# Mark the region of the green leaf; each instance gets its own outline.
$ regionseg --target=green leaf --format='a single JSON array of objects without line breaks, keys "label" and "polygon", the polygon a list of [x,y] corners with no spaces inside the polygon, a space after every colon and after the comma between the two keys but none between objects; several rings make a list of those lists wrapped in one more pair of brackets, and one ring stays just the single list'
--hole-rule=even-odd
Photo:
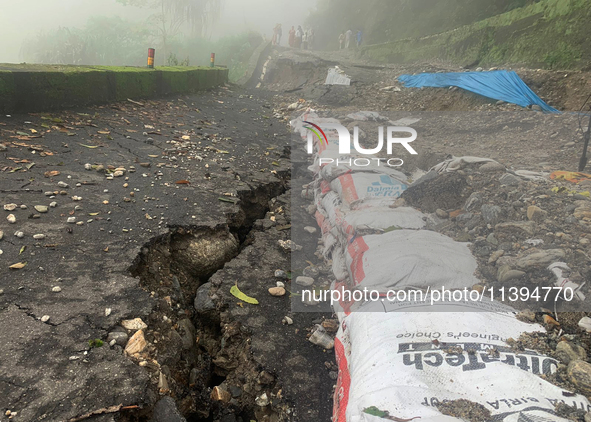
[{"label": "green leaf", "polygon": [[365,408],[363,412],[370,415],[379,417],[383,418],[389,416],[389,412],[382,411],[375,406],[370,406],[372,407]]},{"label": "green leaf", "polygon": [[222,197],[219,197],[218,200],[223,202],[227,202],[235,204],[237,202],[235,201],[234,200]]},{"label": "green leaf", "polygon": [[26,250],[26,246],[22,246],[20,249],[19,254],[20,255]]},{"label": "green leaf", "polygon": [[80,142],[79,146],[80,145],[87,148],[94,149],[100,147],[98,146],[93,146],[82,144]]},{"label": "green leaf", "polygon": [[240,300],[251,304],[258,305],[259,303],[257,299],[248,296],[239,290],[238,286],[234,285],[230,290],[230,293],[234,296]]}]

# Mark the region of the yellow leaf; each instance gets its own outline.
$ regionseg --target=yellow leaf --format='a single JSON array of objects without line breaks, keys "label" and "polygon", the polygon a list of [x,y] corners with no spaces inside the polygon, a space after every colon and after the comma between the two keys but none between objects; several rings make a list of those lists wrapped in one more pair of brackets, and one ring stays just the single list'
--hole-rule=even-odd
[{"label": "yellow leaf", "polygon": [[257,299],[248,296],[239,290],[238,285],[233,285],[230,291],[231,294],[240,300],[251,304],[258,305],[259,303]]},{"label": "yellow leaf", "polygon": [[93,146],[82,144],[78,144],[84,147],[94,149],[100,147],[98,146]]},{"label": "yellow leaf", "polygon": [[25,267],[26,265],[26,261],[24,264],[23,262],[19,262],[19,263],[14,264],[9,267],[11,269],[21,269]]}]

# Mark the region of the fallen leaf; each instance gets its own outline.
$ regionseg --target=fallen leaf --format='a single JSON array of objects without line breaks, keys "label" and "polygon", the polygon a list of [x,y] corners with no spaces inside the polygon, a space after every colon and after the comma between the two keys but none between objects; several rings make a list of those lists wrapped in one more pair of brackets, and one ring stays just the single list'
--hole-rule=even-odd
[{"label": "fallen leaf", "polygon": [[84,147],[94,149],[100,147],[98,146],[93,146],[82,144],[78,144]]},{"label": "fallen leaf", "polygon": [[227,202],[235,204],[236,202],[233,200],[226,198],[222,197],[219,197],[218,200],[223,202]]},{"label": "fallen leaf", "polygon": [[191,183],[187,180],[180,180],[175,182],[177,184],[189,184]]},{"label": "fallen leaf", "polygon": [[105,135],[109,135],[110,133],[110,131],[97,131],[97,133]]},{"label": "fallen leaf", "polygon": [[26,266],[26,262],[21,262],[14,264],[8,267],[11,269],[21,269],[25,267]]},{"label": "fallen leaf", "polygon": [[230,290],[231,294],[240,300],[251,304],[258,305],[259,303],[257,299],[248,296],[239,290],[238,286],[234,284]]},{"label": "fallen leaf", "polygon": [[48,171],[44,173],[44,176],[47,178],[54,177],[59,175],[62,173],[59,171],[55,170],[53,171]]},{"label": "fallen leaf", "polygon": [[20,249],[19,254],[20,255],[26,250],[26,246],[22,246]]}]

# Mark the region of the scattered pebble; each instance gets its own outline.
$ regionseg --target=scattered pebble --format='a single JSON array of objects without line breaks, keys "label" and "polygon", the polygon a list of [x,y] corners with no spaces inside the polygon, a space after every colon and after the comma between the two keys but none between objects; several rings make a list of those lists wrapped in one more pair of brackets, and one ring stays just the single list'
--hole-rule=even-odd
[{"label": "scattered pebble", "polygon": [[14,235],[18,238],[23,238],[24,236],[24,232],[22,231],[16,231]]},{"label": "scattered pebble", "polygon": [[17,223],[16,222],[16,218],[13,214],[9,214],[7,217],[8,222],[11,224]]},{"label": "scattered pebble", "polygon": [[35,240],[40,240],[45,239],[46,235],[44,234],[37,234],[33,235],[33,237]]},{"label": "scattered pebble", "polygon": [[297,284],[304,287],[308,287],[313,285],[315,280],[313,278],[304,276],[298,276],[296,279],[296,284]]},{"label": "scattered pebble", "polygon": [[44,205],[35,205],[34,208],[37,212],[42,213],[47,213],[48,211],[48,207]]},{"label": "scattered pebble", "polygon": [[67,222],[67,223],[71,223],[72,224],[76,222],[76,217],[68,217]]},{"label": "scattered pebble", "polygon": [[269,293],[273,296],[280,297],[280,296],[284,296],[286,293],[286,291],[284,287],[273,287],[268,289]]},{"label": "scattered pebble", "polygon": [[4,205],[4,210],[9,211],[13,211],[17,208],[17,204],[11,203],[12,204],[8,204]]},{"label": "scattered pebble", "polygon": [[53,292],[57,293],[62,291],[61,287],[59,286],[55,286],[52,288],[52,292]]},{"label": "scattered pebble", "polygon": [[51,316],[45,315],[43,316],[42,316],[40,320],[45,323],[45,322],[49,321],[50,317]]}]

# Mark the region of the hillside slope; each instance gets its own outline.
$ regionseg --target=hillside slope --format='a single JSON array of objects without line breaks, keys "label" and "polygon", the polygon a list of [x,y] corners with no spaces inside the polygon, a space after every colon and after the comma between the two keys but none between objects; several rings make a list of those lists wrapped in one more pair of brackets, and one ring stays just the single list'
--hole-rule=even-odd
[{"label": "hillside slope", "polygon": [[588,69],[591,62],[591,53],[588,40],[591,39],[591,28],[588,23],[591,17],[591,0],[543,0],[542,1],[442,33],[420,38],[411,38],[365,47],[360,53],[365,57],[375,61],[394,63],[405,63],[438,59],[470,67],[478,66],[521,65],[530,67],[554,69]]}]

